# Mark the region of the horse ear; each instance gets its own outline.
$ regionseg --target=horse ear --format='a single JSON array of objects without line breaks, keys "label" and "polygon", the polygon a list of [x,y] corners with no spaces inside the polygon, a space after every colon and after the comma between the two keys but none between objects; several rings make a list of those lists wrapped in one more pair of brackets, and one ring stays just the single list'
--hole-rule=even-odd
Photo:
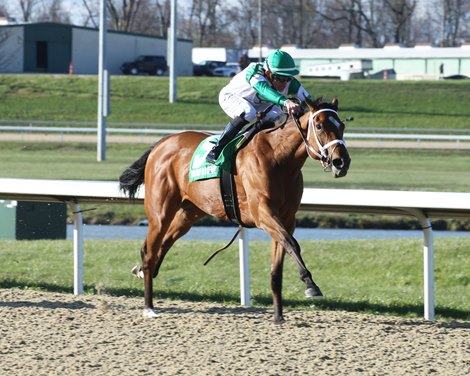
[{"label": "horse ear", "polygon": [[335,96],[334,96],[331,103],[332,103],[333,106],[336,107],[337,110],[338,106],[339,102],[337,97]]},{"label": "horse ear", "polygon": [[305,100],[310,110],[314,112],[315,111],[319,108],[323,100],[323,98],[321,97],[319,97],[314,100],[309,100],[311,99],[306,98],[306,100]]},{"label": "horse ear", "polygon": [[310,111],[315,111],[315,104],[311,99],[307,98],[305,98],[305,102],[307,105]]}]

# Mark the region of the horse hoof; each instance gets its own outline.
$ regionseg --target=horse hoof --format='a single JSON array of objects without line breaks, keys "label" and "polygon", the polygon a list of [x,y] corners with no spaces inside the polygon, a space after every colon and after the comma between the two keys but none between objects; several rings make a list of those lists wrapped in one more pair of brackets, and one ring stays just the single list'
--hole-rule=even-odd
[{"label": "horse hoof", "polygon": [[155,318],[159,315],[154,311],[156,310],[149,308],[145,308],[143,311],[143,317],[146,318]]},{"label": "horse hoof", "polygon": [[144,277],[143,271],[142,270],[140,266],[137,265],[132,268],[131,273],[137,278],[143,279]]},{"label": "horse hoof", "polygon": [[307,288],[305,291],[305,297],[310,298],[323,298],[323,294],[322,293],[318,287],[310,287],[312,288]]}]

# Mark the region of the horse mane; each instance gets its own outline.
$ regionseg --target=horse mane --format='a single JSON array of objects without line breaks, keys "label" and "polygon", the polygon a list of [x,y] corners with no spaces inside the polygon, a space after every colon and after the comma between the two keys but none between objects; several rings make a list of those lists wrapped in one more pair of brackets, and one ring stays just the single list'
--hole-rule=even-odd
[{"label": "horse mane", "polygon": [[332,109],[336,111],[338,110],[337,106],[334,105],[331,100],[324,99],[322,96],[318,97],[312,102],[315,108],[318,109],[326,109],[324,108]]},{"label": "horse mane", "polygon": [[[337,111],[337,106],[333,105],[332,101],[326,99],[321,96],[310,102],[316,109],[323,109],[327,108]],[[275,121],[274,127],[267,129],[267,133],[272,132],[280,128],[282,128],[289,123],[294,120],[286,114]],[[301,106],[301,110],[298,116],[299,118],[306,113],[310,112],[310,109],[306,103],[302,102]]]}]

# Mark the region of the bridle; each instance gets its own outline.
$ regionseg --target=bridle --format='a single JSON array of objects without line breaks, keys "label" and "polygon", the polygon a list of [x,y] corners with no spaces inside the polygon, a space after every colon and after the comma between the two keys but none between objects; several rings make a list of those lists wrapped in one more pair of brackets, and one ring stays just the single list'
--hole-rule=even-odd
[{"label": "bridle", "polygon": [[[299,120],[296,116],[293,116],[295,123],[304,142],[306,146],[307,153],[311,158],[315,160],[315,156],[319,159],[322,165],[326,169],[331,169],[332,161],[327,152],[328,148],[335,145],[335,149],[339,145],[345,145],[345,141],[342,139],[336,139],[331,141],[324,145],[322,145],[319,139],[317,130],[314,123],[314,119],[319,113],[326,112],[332,112],[339,118],[337,111],[330,109],[320,109],[310,114],[307,127],[307,136],[305,137],[302,130]],[[318,151],[311,145],[309,141],[310,135],[313,130]],[[339,128],[339,124],[337,120],[330,116],[330,120]]]}]

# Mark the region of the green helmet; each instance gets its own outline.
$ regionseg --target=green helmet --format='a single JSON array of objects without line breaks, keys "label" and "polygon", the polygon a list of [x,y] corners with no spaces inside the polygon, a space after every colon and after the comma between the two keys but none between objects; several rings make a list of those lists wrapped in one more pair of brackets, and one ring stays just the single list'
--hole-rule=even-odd
[{"label": "green helmet", "polygon": [[287,53],[283,51],[279,50],[275,50],[265,59],[264,66],[265,70],[268,70],[275,74],[285,76],[293,76],[299,74],[299,70],[296,68],[295,63],[292,57]]}]

